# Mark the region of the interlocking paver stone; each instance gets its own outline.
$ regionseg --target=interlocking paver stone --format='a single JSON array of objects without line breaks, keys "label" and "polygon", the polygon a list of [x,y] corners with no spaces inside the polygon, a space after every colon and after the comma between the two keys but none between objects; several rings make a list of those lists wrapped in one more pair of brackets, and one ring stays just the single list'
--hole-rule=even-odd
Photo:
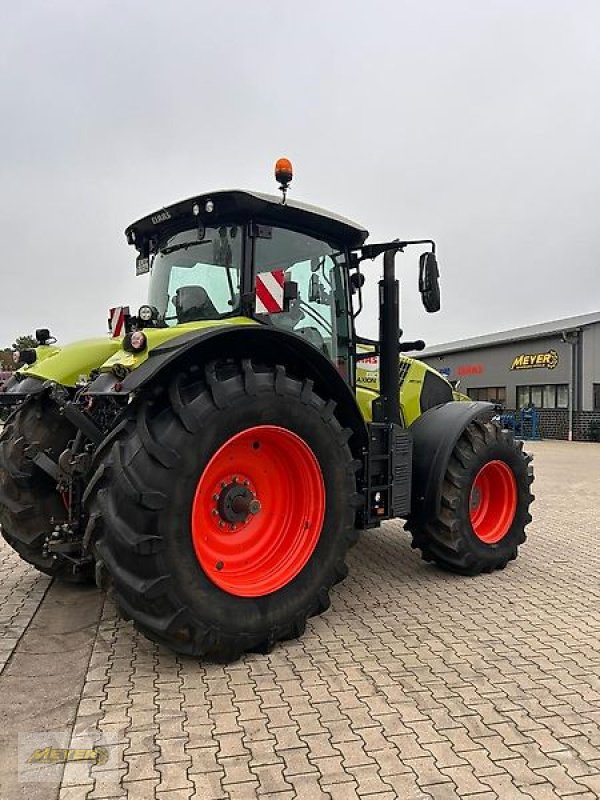
[{"label": "interlocking paver stone", "polygon": [[[233,665],[214,665],[181,658],[147,641],[118,616],[110,600],[104,606],[72,735],[93,731],[109,739],[116,752],[115,770],[66,768],[59,800],[90,798],[197,798],[220,800],[356,798],[423,800],[514,798],[546,800],[562,797],[590,800],[600,795],[600,554],[596,508],[600,445],[544,442],[531,445],[537,454],[535,519],[520,557],[503,572],[470,579],[445,574],[420,561],[398,522],[364,535],[349,556],[350,577],[334,591],[332,612],[309,621],[304,639],[283,644],[268,656],[248,655]],[[0,671],[44,597],[48,581],[20,561],[5,544],[0,543]]]},{"label": "interlocking paver stone", "polygon": [[19,558],[19,556],[0,539],[0,610],[0,674],[42,601],[50,583],[50,579],[45,575],[37,572]]}]

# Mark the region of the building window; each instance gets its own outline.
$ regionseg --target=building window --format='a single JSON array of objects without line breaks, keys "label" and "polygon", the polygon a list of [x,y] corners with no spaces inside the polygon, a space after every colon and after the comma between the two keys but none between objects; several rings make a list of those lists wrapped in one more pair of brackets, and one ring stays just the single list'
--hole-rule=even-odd
[{"label": "building window", "polygon": [[557,385],[557,408],[565,408],[565,409],[569,407],[569,392],[568,387],[565,383],[564,385]]},{"label": "building window", "polygon": [[542,386],[530,386],[530,401],[533,406],[537,408],[544,408],[544,395]]},{"label": "building window", "polygon": [[600,383],[594,383],[593,386],[593,410],[600,411]]},{"label": "building window", "polygon": [[547,408],[552,409],[556,408],[556,385],[543,385],[543,391],[544,407]]},{"label": "building window", "polygon": [[568,408],[569,401],[568,384],[549,384],[545,385],[517,386],[517,408],[520,409],[532,405],[538,408],[549,409]]},{"label": "building window", "polygon": [[506,387],[501,386],[499,387],[480,387],[470,388],[468,391],[468,395],[474,400],[505,404],[506,400]]},{"label": "building window", "polygon": [[517,409],[520,409],[528,405],[530,401],[530,394],[528,386],[517,386]]}]

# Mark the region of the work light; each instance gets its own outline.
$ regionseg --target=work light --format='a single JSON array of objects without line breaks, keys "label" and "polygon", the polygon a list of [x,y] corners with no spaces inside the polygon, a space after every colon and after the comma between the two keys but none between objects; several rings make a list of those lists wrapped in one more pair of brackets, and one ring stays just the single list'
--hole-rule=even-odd
[{"label": "work light", "polygon": [[153,320],[157,314],[156,309],[149,305],[141,305],[138,311],[138,317],[141,321],[145,322],[149,322]]},{"label": "work light", "polygon": [[133,331],[125,336],[123,340],[123,349],[128,352],[135,353],[140,353],[147,347],[147,338],[143,331]]}]

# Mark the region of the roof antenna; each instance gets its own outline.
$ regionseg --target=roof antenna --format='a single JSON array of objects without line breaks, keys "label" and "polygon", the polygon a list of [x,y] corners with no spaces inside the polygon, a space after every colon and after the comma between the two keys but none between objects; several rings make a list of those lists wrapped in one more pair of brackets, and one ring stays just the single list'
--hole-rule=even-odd
[{"label": "roof antenna", "polygon": [[293,177],[293,168],[290,160],[286,158],[280,158],[276,161],[275,168],[275,178],[280,185],[279,187],[282,193],[282,204],[286,204],[286,197],[289,185]]}]

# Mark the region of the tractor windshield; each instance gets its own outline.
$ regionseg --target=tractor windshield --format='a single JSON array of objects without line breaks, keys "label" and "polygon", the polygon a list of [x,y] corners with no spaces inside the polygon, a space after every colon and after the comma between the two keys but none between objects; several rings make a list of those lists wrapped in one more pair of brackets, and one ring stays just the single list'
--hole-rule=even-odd
[{"label": "tractor windshield", "polygon": [[218,319],[236,314],[239,310],[240,290],[240,272],[242,256],[242,230],[239,226],[229,225],[216,228],[207,227],[199,241],[197,228],[175,234],[163,241],[155,258],[152,267],[148,302],[159,310],[159,320],[170,326],[193,321]]}]

